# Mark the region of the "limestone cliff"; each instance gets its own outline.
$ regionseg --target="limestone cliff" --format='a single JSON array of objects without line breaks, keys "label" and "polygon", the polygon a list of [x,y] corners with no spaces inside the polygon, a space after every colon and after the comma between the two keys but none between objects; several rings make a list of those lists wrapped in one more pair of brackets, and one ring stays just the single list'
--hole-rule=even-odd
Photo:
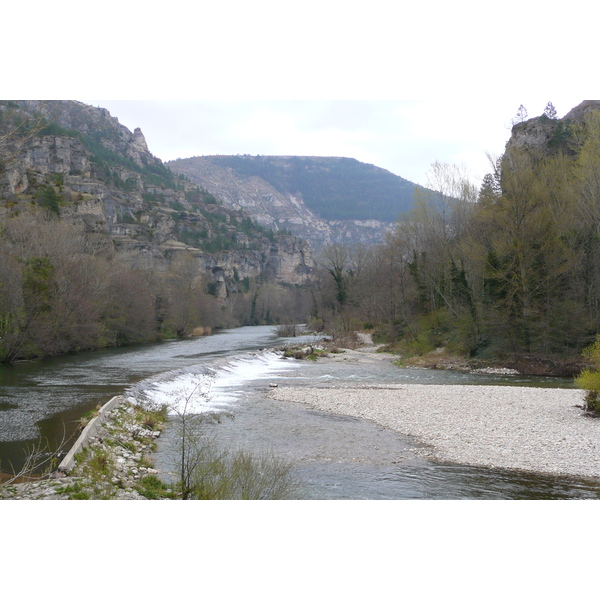
[{"label": "limestone cliff", "polygon": [[[314,267],[310,250],[306,243],[290,235],[276,234],[254,222],[242,207],[229,208],[217,197],[182,177],[175,175],[157,158],[151,154],[141,130],[130,131],[106,110],[71,101],[0,101],[0,220],[36,206],[50,210],[63,219],[84,221],[88,231],[108,236],[123,259],[140,268],[164,270],[179,252],[193,253],[199,273],[213,281],[221,296],[236,289],[235,279],[247,277],[292,284],[304,284],[310,279]],[[29,126],[30,136],[22,133]]]}]

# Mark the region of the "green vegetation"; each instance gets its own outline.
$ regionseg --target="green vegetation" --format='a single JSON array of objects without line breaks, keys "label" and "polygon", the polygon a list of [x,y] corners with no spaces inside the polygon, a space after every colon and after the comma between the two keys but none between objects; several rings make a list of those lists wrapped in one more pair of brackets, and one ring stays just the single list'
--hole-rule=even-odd
[{"label": "green vegetation", "polygon": [[276,157],[243,155],[239,156],[216,156],[210,158],[214,164],[233,169],[242,176],[258,176],[265,180],[281,193],[301,193],[305,203],[314,213],[327,220],[364,220],[375,219],[392,223],[412,206],[415,185],[410,182],[383,169],[350,158]]},{"label": "green vegetation", "polygon": [[277,500],[297,498],[299,485],[292,476],[292,464],[267,452],[257,456],[242,450],[234,452],[213,454],[198,466],[194,474],[193,485],[190,499],[207,500]]},{"label": "green vegetation", "polygon": [[165,499],[174,499],[174,494],[167,484],[166,484],[155,475],[147,475],[141,479],[137,490],[141,495],[150,500]]},{"label": "green vegetation", "polygon": [[284,356],[288,358],[293,358],[301,360],[303,359],[315,361],[320,357],[326,357],[330,353],[326,350],[309,345],[302,345],[298,346],[287,346],[284,351]]},{"label": "green vegetation", "polygon": [[43,207],[59,215],[60,210],[61,198],[53,186],[47,185],[49,186],[44,186],[37,191],[35,196],[39,204]]},{"label": "green vegetation", "polygon": [[598,335],[595,342],[584,349],[583,354],[585,358],[592,366],[583,370],[575,380],[576,384],[582,389],[587,391],[586,398],[586,409],[592,413],[600,415],[600,335]]},{"label": "green vegetation", "polygon": [[327,331],[339,336],[360,328],[363,323],[377,324],[373,332],[378,340],[404,355],[424,355],[440,348],[475,361],[500,361],[523,372],[573,375],[581,370],[580,351],[592,342],[600,329],[600,236],[600,189],[597,176],[600,165],[600,110],[588,113],[583,124],[564,124],[560,130],[568,152],[558,148],[528,148],[509,146],[478,191],[457,167],[436,163],[431,167],[428,190],[416,189],[414,209],[398,222],[394,234],[379,248],[350,248],[338,246],[327,248],[320,259],[320,284],[316,287],[312,315]]}]

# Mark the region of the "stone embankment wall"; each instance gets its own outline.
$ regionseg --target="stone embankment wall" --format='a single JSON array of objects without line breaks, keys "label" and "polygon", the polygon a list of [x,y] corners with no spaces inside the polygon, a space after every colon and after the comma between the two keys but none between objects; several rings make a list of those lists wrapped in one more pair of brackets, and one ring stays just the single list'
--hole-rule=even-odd
[{"label": "stone embankment wall", "polygon": [[157,476],[159,472],[152,464],[156,438],[161,434],[163,416],[147,412],[129,402],[122,396],[115,396],[100,409],[98,415],[91,420],[57,469],[49,478],[24,480],[0,485],[0,499],[145,499],[141,493],[145,477],[152,475]]},{"label": "stone embankment wall", "polygon": [[91,420],[85,427],[73,446],[59,465],[57,471],[68,474],[73,468],[75,464],[75,456],[84,448],[89,444],[90,439],[98,433],[99,429],[109,418],[110,413],[113,409],[118,407],[124,400],[124,396],[115,396],[98,410],[98,415]]}]

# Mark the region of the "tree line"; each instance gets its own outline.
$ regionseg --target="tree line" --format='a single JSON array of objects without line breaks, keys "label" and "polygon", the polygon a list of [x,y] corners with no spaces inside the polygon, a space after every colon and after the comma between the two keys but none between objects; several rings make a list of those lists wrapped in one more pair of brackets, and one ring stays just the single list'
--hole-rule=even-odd
[{"label": "tree line", "polygon": [[[240,277],[237,271],[219,278],[203,271],[201,262],[193,251],[179,251],[152,270],[117,252],[111,236],[91,232],[82,222],[62,218],[64,173],[44,175],[32,173],[27,193],[18,198],[8,191],[6,180],[8,169],[19,161],[35,136],[54,135],[78,138],[85,145],[99,177],[110,189],[124,189],[113,180],[121,178],[117,167],[130,169],[161,189],[184,189],[185,199],[194,209],[189,213],[181,203],[173,215],[175,234],[205,252],[242,245],[258,248],[263,241],[275,241],[275,234],[242,215],[223,209],[216,198],[200,188],[189,186],[164,165],[145,160],[141,167],[113,147],[104,147],[102,140],[118,141],[118,132],[109,127],[91,128],[93,135],[65,129],[52,120],[58,108],[54,107],[47,116],[32,112],[13,102],[0,102],[0,195],[5,204],[0,223],[0,362],[28,359],[82,350],[195,335],[219,328],[250,324],[276,324],[292,319],[301,320],[306,313],[303,297],[308,293],[293,286],[282,286],[258,277]],[[148,192],[143,195],[145,205],[164,207],[164,197]],[[134,216],[127,212],[120,216],[124,222],[141,223],[142,210]],[[141,233],[151,239],[153,231],[147,226]]]},{"label": "tree line", "polygon": [[568,357],[578,355],[583,347],[592,342],[600,328],[600,112],[590,112],[583,124],[561,129],[562,145],[549,150],[508,145],[504,155],[496,159],[490,156],[491,170],[478,190],[457,166],[435,163],[429,174],[428,189],[416,189],[415,208],[398,222],[394,232],[381,247],[368,248],[329,247],[321,259],[321,278],[312,316],[321,326],[340,331],[361,327],[374,328],[381,339],[406,352],[423,353],[442,346],[460,354],[485,358],[532,355]]},{"label": "tree line", "polygon": [[196,257],[190,252],[182,252],[172,258],[165,269],[138,269],[117,252],[110,237],[85,231],[83,223],[63,221],[50,210],[33,209],[0,223],[0,363],[90,349],[204,334],[212,329],[249,324],[277,323],[306,314],[306,291],[249,278],[230,284],[234,287],[226,300],[218,298],[212,282],[200,273]]}]

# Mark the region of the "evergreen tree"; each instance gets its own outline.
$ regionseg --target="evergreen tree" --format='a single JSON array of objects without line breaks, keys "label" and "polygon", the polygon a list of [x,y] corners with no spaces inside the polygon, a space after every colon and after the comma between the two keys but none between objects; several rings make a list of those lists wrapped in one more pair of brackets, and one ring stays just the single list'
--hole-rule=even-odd
[{"label": "evergreen tree", "polygon": [[513,118],[512,123],[513,125],[524,122],[528,118],[528,114],[527,110],[524,105],[520,104],[519,108],[515,117]]},{"label": "evergreen tree", "polygon": [[557,112],[552,102],[548,102],[546,106],[543,114],[547,117],[554,120],[557,119]]},{"label": "evergreen tree", "polygon": [[495,179],[493,174],[489,173],[484,176],[480,189],[478,197],[478,201],[488,201],[496,199],[499,195],[498,187]]}]

